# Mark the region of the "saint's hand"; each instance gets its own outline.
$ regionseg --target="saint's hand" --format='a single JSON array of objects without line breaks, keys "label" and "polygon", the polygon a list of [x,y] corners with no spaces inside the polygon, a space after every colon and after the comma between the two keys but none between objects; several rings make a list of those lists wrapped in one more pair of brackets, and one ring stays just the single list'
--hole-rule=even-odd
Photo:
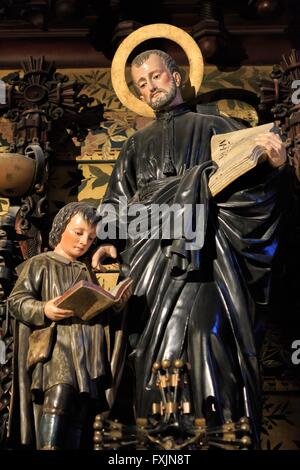
[{"label": "saint's hand", "polygon": [[59,308],[55,305],[56,301],[62,297],[60,296],[48,301],[45,305],[44,309],[44,313],[46,317],[53,321],[57,321],[62,320],[66,318],[74,316],[74,312],[71,310],[67,310]]},{"label": "saint's hand", "polygon": [[116,248],[112,245],[101,245],[103,246],[99,247],[92,257],[92,268],[100,272],[106,272],[106,268],[101,264],[103,260],[104,260],[109,257],[115,259],[117,256],[117,252]]},{"label": "saint's hand", "polygon": [[269,162],[273,168],[277,168],[286,163],[287,158],[286,149],[280,137],[276,134],[272,132],[269,132],[265,134],[260,134],[256,139],[256,143],[261,146],[265,147]]}]

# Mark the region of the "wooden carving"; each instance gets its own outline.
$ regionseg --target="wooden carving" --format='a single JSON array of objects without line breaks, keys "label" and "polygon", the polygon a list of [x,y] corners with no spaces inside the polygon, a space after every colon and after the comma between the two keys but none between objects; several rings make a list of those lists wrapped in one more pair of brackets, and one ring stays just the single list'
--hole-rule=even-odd
[{"label": "wooden carving", "polygon": [[[13,141],[9,150],[13,153],[31,158],[35,163],[35,169],[29,189],[21,186],[16,195],[23,194],[17,219],[18,232],[29,237],[27,243],[23,247],[23,258],[28,258],[40,252],[47,244],[46,240],[48,231],[47,215],[47,187],[49,160],[55,149],[54,140],[62,129],[70,129],[70,134],[83,141],[88,132],[85,126],[95,124],[101,120],[102,114],[102,105],[91,108],[90,104],[94,100],[85,95],[79,95],[83,85],[74,81],[70,81],[68,77],[57,72],[53,63],[48,62],[43,58],[31,58],[22,64],[24,72],[22,78],[18,72],[10,74],[7,78],[6,105],[2,110],[2,114],[11,121],[13,128]],[[16,194],[10,194],[13,198]]]},{"label": "wooden carving", "polygon": [[286,142],[289,159],[290,164],[294,166],[298,180],[300,180],[300,92],[296,93],[300,88],[300,52],[293,49],[289,55],[283,55],[280,64],[274,66],[270,78],[262,80],[260,85],[261,95],[261,111],[270,115],[271,119],[275,119],[281,128],[283,136]]}]

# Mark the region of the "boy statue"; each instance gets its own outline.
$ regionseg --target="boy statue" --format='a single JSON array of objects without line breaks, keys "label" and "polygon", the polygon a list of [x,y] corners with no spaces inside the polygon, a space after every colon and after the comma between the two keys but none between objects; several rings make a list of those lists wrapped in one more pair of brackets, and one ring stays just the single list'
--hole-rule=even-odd
[{"label": "boy statue", "polygon": [[[9,308],[16,320],[16,349],[17,365],[14,372],[14,381],[10,430],[11,437],[15,438],[13,427],[13,416],[19,406],[19,419],[20,443],[43,449],[74,449],[87,446],[89,442],[83,442],[83,436],[87,439],[87,430],[93,430],[88,420],[97,412],[107,410],[108,406],[104,393],[111,385],[111,374],[106,341],[107,311],[89,321],[83,321],[75,315],[74,311],[59,308],[54,304],[64,292],[80,280],[97,282],[88,266],[80,259],[88,252],[96,237],[96,228],[97,218],[95,209],[83,202],[72,202],[61,209],[54,219],[48,242],[53,250],[37,255],[23,263],[21,272],[9,299]],[[35,330],[47,331],[51,337],[49,348],[49,356],[28,366],[29,336]],[[127,297],[122,297],[118,310],[124,305]]]}]

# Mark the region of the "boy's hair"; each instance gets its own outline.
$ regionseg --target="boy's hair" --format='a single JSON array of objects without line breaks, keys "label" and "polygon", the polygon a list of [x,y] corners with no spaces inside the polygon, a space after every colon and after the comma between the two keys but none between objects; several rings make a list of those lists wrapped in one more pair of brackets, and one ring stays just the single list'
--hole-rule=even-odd
[{"label": "boy's hair", "polygon": [[99,216],[97,214],[96,208],[84,202],[72,202],[62,207],[59,211],[54,218],[51,230],[49,236],[49,244],[51,248],[55,248],[61,240],[61,237],[72,217],[78,214],[82,216],[90,225],[96,225],[99,220]]}]

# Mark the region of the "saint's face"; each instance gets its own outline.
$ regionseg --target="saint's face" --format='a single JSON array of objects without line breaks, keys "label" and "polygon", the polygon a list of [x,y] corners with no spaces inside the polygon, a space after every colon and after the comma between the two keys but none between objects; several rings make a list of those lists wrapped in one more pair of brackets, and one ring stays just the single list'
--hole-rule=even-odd
[{"label": "saint's face", "polygon": [[140,98],[144,101],[153,109],[157,111],[166,108],[170,106],[174,106],[182,102],[182,98],[179,90],[180,76],[178,72],[171,74],[160,57],[153,53],[140,67],[132,66],[132,77],[140,93]]},{"label": "saint's face", "polygon": [[96,237],[96,226],[90,224],[79,214],[75,214],[71,219],[67,225],[61,237],[61,239],[57,246],[55,247],[54,251],[71,260],[74,261],[79,257],[85,254],[88,250]]}]

